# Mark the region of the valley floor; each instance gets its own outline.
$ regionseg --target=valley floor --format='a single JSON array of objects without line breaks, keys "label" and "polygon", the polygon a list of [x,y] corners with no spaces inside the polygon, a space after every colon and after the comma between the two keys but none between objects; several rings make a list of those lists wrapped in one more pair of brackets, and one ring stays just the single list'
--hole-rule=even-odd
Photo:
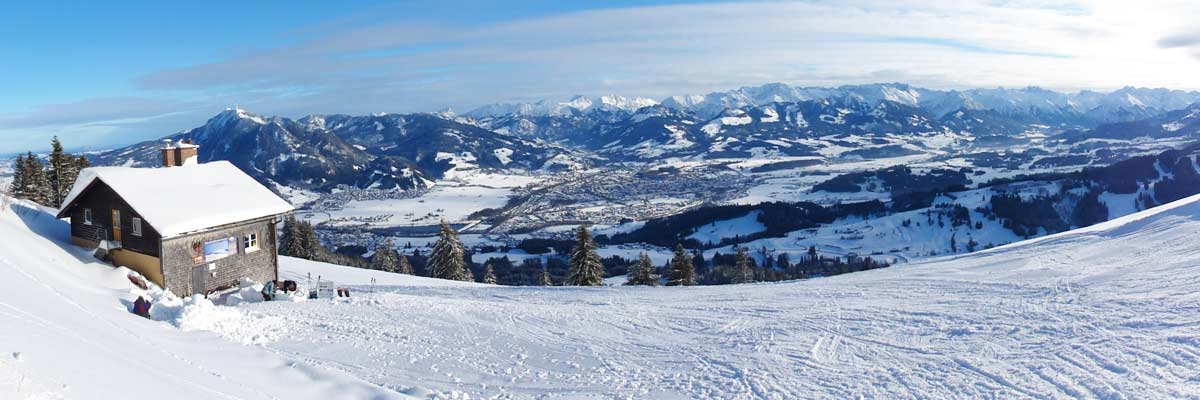
[{"label": "valley floor", "polygon": [[[129,294],[118,289],[122,276],[110,276],[65,245],[44,238],[64,234],[54,222],[0,212],[0,360],[0,397],[153,397],[182,392],[182,398],[269,398],[414,396],[533,398],[1200,398],[1200,245],[1200,196],[1080,230],[957,257],[808,281],[687,288],[608,287],[596,288],[524,288],[461,284],[360,270],[283,258],[284,278],[324,277],[353,288],[353,298],[244,304],[234,307],[241,320],[203,327],[214,332],[182,332],[165,323],[139,319],[126,313]],[[280,333],[255,345],[234,344],[246,326]]]}]

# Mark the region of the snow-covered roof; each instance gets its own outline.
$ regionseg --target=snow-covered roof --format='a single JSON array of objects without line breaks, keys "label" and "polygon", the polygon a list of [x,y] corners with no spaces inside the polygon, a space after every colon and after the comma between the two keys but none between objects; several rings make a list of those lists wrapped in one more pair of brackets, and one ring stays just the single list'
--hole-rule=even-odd
[{"label": "snow-covered roof", "polygon": [[229,162],[218,161],[206,163],[164,168],[97,167],[83,169],[63,204],[68,207],[95,180],[100,180],[110,187],[151,226],[165,238],[214,227],[294,211],[292,206]]}]

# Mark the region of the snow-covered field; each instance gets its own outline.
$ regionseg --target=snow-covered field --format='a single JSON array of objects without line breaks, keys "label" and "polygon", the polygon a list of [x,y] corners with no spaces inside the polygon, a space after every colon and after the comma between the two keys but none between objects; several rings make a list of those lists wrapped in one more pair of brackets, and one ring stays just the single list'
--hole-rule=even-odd
[{"label": "snow-covered field", "polygon": [[[638,287],[556,288],[439,285],[439,281],[356,270],[283,258],[284,277],[319,275],[353,287],[351,299],[243,304],[232,309],[247,316],[269,319],[282,334],[257,345],[233,344],[215,333],[183,332],[168,324],[135,318],[124,311],[129,297],[117,276],[64,243],[63,226],[42,216],[0,213],[0,386],[0,395],[113,398],[176,396],[202,398],[384,397],[399,392],[421,396],[554,398],[1200,398],[1200,248],[1200,200],[1199,196],[1087,228],[962,256],[807,281],[691,288]],[[139,376],[137,386],[121,378]]]},{"label": "snow-covered field", "polygon": [[762,212],[750,212],[743,216],[727,220],[715,221],[707,225],[701,227],[694,233],[688,236],[689,239],[694,239],[704,243],[719,243],[722,239],[748,235],[760,232],[766,230],[766,226],[759,222],[757,218]]},{"label": "snow-covered field", "polygon": [[[515,188],[538,182],[542,178],[519,175],[507,175],[470,170],[466,171],[451,171],[444,180],[419,197],[402,199],[360,200],[349,201],[336,210],[318,210],[301,214],[312,223],[324,222],[331,226],[347,225],[358,226],[365,224],[374,227],[417,226],[434,225],[444,220],[451,223],[465,222],[472,213],[489,208],[503,207]],[[301,199],[310,200],[303,196],[295,196]]]},{"label": "snow-covered field", "polygon": [[441,221],[458,222],[465,220],[471,213],[488,208],[502,207],[510,193],[509,189],[500,189],[475,186],[437,186],[428,193],[418,198],[383,200],[374,200],[352,201],[346,204],[344,209],[332,211],[314,213],[310,220],[316,222],[329,220],[343,221],[347,224],[358,225],[364,218],[383,217],[376,220],[371,220],[370,225],[379,227],[413,225],[433,225]]}]

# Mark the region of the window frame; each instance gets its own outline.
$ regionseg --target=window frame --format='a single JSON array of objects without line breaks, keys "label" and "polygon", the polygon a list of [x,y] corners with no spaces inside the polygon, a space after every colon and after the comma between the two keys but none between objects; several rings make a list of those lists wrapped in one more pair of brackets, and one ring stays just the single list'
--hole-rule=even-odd
[{"label": "window frame", "polygon": [[258,232],[251,232],[243,235],[242,240],[243,240],[242,245],[243,252],[248,254],[257,251],[261,249],[258,236]]},{"label": "window frame", "polygon": [[139,217],[131,217],[131,235],[140,237],[143,236],[142,227],[142,219]]},{"label": "window frame", "polygon": [[89,208],[83,208],[83,223],[86,225],[93,225],[93,219],[92,210]]}]

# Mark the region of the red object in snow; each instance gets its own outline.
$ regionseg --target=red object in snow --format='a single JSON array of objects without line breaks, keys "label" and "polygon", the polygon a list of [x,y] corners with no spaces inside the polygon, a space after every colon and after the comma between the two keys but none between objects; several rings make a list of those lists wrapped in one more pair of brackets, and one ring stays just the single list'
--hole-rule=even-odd
[{"label": "red object in snow", "polygon": [[150,314],[151,302],[147,300],[143,297],[139,296],[135,301],[133,305],[133,313],[134,313],[145,318],[150,318]]},{"label": "red object in snow", "polygon": [[128,274],[127,277],[132,284],[143,290],[148,290],[148,286],[146,282],[140,277],[133,274]]}]

